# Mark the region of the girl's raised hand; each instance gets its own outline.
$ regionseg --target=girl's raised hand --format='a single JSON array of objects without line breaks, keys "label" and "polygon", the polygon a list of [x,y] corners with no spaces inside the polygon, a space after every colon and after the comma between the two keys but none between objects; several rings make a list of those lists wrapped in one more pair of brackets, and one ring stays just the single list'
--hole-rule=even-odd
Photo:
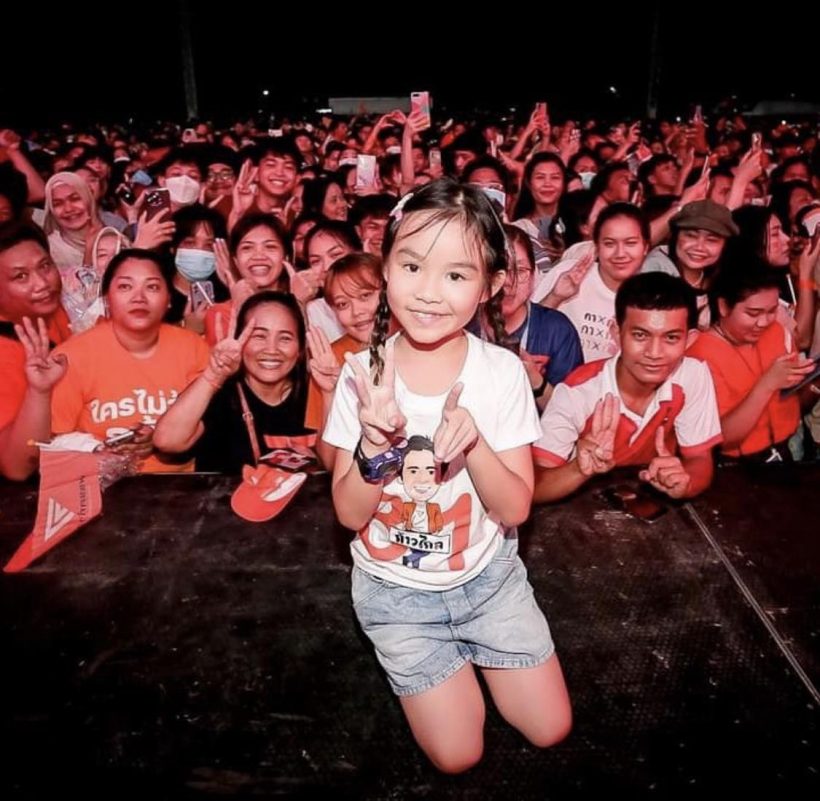
[{"label": "girl's raised hand", "polygon": [[316,297],[323,282],[319,272],[312,269],[297,271],[288,261],[284,261],[283,264],[289,278],[290,291],[296,298],[299,303],[304,306],[311,300]]},{"label": "girl's raised hand", "polygon": [[576,264],[562,274],[558,279],[550,294],[560,301],[564,302],[574,297],[578,292],[581,284],[595,260],[595,251],[592,250],[580,258]]},{"label": "girl's raised hand", "polygon": [[365,456],[373,456],[387,449],[393,440],[400,437],[403,429],[407,422],[399,407],[395,397],[395,373],[394,346],[392,342],[386,346],[383,376],[380,384],[376,385],[362,364],[350,353],[345,354],[345,360],[353,370],[356,391],[359,401],[359,420],[362,427],[363,451],[368,444],[370,453],[365,452]]},{"label": "girl's raised hand", "polygon": [[237,219],[243,215],[253,204],[255,199],[257,188],[257,184],[258,168],[252,166],[252,162],[248,159],[242,165],[239,176],[234,186],[232,194],[233,201],[232,214]]},{"label": "girl's raised hand", "polygon": [[464,387],[460,381],[451,390],[445,402],[440,423],[433,437],[434,453],[436,460],[447,463],[451,462],[461,454],[470,450],[478,440],[479,433],[472,415],[466,408],[458,405],[458,401]]}]

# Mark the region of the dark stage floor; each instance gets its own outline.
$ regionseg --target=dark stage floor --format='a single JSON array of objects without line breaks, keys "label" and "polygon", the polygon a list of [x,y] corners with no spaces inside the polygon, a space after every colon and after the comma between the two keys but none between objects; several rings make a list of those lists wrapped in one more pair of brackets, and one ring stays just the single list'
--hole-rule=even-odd
[{"label": "dark stage floor", "polygon": [[[348,535],[333,523],[327,477],[312,478],[278,520],[255,526],[234,518],[227,503],[233,482],[213,476],[148,477],[124,481],[105,493],[105,515],[63,543],[23,574],[0,576],[0,669],[3,680],[0,798],[69,796],[154,799],[252,798],[437,799],[709,798],[717,791],[787,799],[818,798],[820,789],[820,540],[817,523],[820,470],[814,468],[767,476],[747,476],[729,467],[706,496],[647,525],[614,510],[600,497],[601,484],[562,504],[538,509],[521,534],[524,559],[557,643],[574,704],[575,727],[568,740],[548,752],[536,750],[489,709],[484,762],[463,777],[439,776],[417,749],[350,609]],[[0,555],[7,561],[31,526],[35,506],[34,490],[0,484]]]}]

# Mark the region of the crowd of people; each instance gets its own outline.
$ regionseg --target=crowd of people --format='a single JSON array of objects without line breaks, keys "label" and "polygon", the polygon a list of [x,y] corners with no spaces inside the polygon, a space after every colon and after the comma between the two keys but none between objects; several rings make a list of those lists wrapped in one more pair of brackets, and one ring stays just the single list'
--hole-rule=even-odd
[{"label": "crowd of people", "polygon": [[515,527],[528,518],[532,503],[564,499],[597,475],[633,465],[640,482],[673,499],[691,498],[708,487],[719,463],[778,464],[816,459],[820,428],[816,295],[820,256],[820,158],[813,126],[753,125],[738,114],[687,123],[551,120],[545,103],[538,103],[527,120],[432,121],[422,112],[285,120],[279,129],[261,132],[252,123],[131,131],[121,126],[0,134],[0,475],[22,481],[38,469],[38,443],[67,432],[91,433],[105,449],[130,456],[140,472],[216,471],[234,475],[259,464],[272,437],[304,438],[333,477],[333,503],[340,522],[357,533],[352,543],[354,607],[423,750],[440,769],[456,773],[481,756],[484,704],[473,666],[480,668],[500,713],[534,743],[546,747],[565,736],[571,725],[570,703],[549,630],[516,553]]}]

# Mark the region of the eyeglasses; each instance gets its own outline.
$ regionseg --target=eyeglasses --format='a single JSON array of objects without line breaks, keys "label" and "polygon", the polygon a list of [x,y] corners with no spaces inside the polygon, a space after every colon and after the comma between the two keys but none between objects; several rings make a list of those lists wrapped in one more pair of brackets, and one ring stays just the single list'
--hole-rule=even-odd
[{"label": "eyeglasses", "polygon": [[207,175],[207,180],[215,182],[219,181],[224,182],[235,180],[235,173],[231,170],[222,170],[220,171],[209,171]]}]

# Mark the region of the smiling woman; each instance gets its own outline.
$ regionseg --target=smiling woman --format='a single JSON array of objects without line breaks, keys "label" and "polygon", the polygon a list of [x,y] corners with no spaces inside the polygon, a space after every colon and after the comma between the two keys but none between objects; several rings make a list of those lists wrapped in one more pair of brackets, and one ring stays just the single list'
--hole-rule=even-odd
[{"label": "smiling woman", "polygon": [[46,184],[44,229],[48,237],[49,250],[52,258],[60,272],[62,281],[62,302],[73,323],[79,321],[94,298],[86,298],[88,286],[100,278],[91,270],[83,269],[91,265],[90,248],[96,236],[103,227],[92,191],[81,177],[73,173],[61,172],[52,176]]},{"label": "smiling woman", "polygon": [[722,453],[727,457],[769,461],[791,460],[788,441],[800,424],[800,402],[797,394],[782,396],[782,391],[793,387],[812,371],[814,363],[796,352],[791,336],[777,320],[779,276],[776,270],[761,262],[750,262],[741,269],[725,269],[718,276],[710,293],[713,306],[713,326],[690,347],[689,354],[706,362],[713,376],[718,401],[723,439]]},{"label": "smiling woman", "polygon": [[184,392],[160,421],[153,440],[158,449],[171,453],[194,451],[197,470],[239,474],[243,466],[257,463],[265,447],[265,436],[296,436],[309,433],[303,426],[307,391],[305,365],[305,327],[299,307],[292,295],[264,290],[245,301],[238,313],[235,332],[222,330],[222,324],[218,324],[219,341],[211,353],[207,368]]}]

